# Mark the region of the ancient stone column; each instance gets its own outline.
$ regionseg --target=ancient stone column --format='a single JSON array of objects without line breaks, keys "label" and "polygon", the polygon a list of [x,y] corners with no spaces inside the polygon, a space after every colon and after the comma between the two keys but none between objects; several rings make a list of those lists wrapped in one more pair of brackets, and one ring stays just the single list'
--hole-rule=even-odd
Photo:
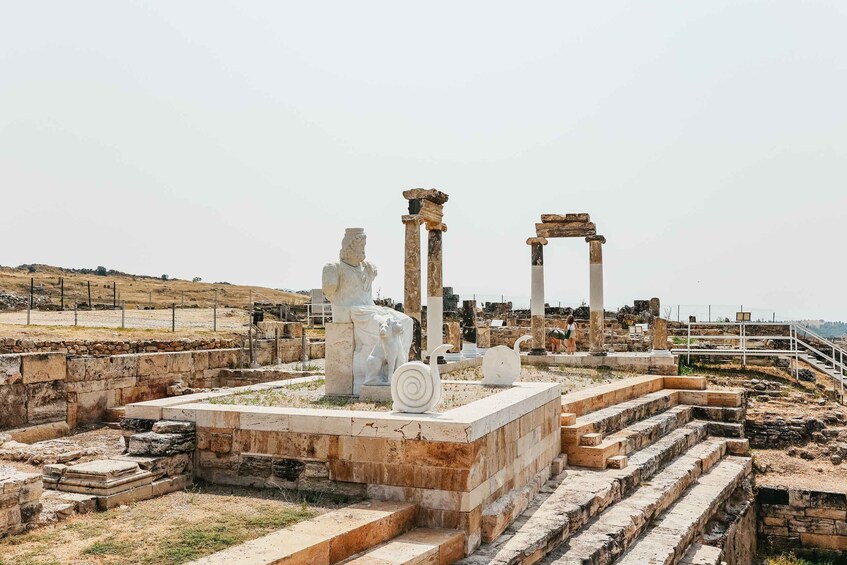
[{"label": "ancient stone column", "polygon": [[442,236],[447,226],[427,224],[428,236],[427,279],[428,290],[427,299],[427,357],[443,343],[443,290],[442,267]]},{"label": "ancient stone column", "polygon": [[405,269],[404,292],[404,312],[413,319],[414,327],[412,343],[409,355],[409,360],[421,360],[421,269],[420,246],[420,224],[418,215],[405,215],[401,218],[405,226]]},{"label": "ancient stone column", "polygon": [[658,317],[653,319],[652,348],[652,355],[671,355],[667,345],[668,337],[667,320]]},{"label": "ancient stone column", "polygon": [[660,300],[658,297],[654,297],[649,300],[650,306],[650,314],[654,317],[658,317],[661,315],[660,308]]},{"label": "ancient stone column", "polygon": [[606,240],[602,235],[587,236],[585,240],[589,243],[590,273],[590,299],[589,354],[599,356],[606,355],[604,344],[604,312],[603,279],[602,246]]},{"label": "ancient stone column", "polygon": [[541,236],[527,239],[527,244],[531,246],[531,324],[532,346],[529,355],[546,355],[545,312],[544,285],[543,256],[543,246],[547,244],[547,240]]}]

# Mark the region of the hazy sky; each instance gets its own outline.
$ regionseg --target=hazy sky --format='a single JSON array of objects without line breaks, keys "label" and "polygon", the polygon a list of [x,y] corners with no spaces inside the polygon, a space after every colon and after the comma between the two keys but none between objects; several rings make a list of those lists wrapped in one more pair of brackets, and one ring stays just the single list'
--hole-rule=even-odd
[{"label": "hazy sky", "polygon": [[[433,186],[451,195],[445,209],[444,281],[462,294],[529,296],[530,254],[526,241],[541,213],[589,212],[604,236],[606,305],[613,308],[637,298],[661,297],[664,304],[737,304],[776,311],[778,316],[847,319],[845,252],[847,193],[847,2],[834,1],[475,2],[50,2],[1,0],[0,16],[0,264],[39,262],[72,267],[104,265],[121,271],[300,289],[319,286],[321,264],[335,259],[345,226],[366,228],[369,257],[381,270],[374,289],[402,300],[404,188]],[[583,240],[553,240],[546,250],[548,302],[578,303],[588,297],[588,249]]]}]

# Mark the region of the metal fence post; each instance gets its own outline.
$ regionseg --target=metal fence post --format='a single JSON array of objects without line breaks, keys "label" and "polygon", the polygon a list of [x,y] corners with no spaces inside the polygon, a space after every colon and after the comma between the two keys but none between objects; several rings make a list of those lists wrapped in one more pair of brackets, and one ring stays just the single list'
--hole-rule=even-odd
[{"label": "metal fence post", "polygon": [[217,289],[215,289],[214,292],[213,318],[213,332],[217,332]]},{"label": "metal fence post", "polygon": [[122,302],[121,322],[121,328],[125,330],[125,311],[126,313],[125,307],[125,303]]},{"label": "metal fence post", "polygon": [[172,303],[172,332],[175,332],[175,303]]},{"label": "metal fence post", "polygon": [[277,325],[274,329],[274,365],[278,365],[281,363],[279,335],[279,326]]},{"label": "metal fence post", "polygon": [[77,326],[78,324],[78,305],[76,302],[74,305],[74,326]]}]

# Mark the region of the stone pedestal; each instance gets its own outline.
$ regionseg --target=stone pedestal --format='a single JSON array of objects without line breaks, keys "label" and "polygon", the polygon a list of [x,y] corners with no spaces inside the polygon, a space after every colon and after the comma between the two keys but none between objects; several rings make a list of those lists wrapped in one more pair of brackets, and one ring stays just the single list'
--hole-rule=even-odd
[{"label": "stone pedestal", "polygon": [[368,385],[362,384],[359,390],[359,400],[363,401],[378,402],[392,402],[391,385]]},{"label": "stone pedestal", "polygon": [[477,341],[476,343],[478,348],[490,348],[491,340],[491,331],[490,327],[479,327],[476,329],[477,335]]},{"label": "stone pedestal", "polygon": [[543,246],[547,244],[547,240],[541,237],[527,239],[527,244],[531,246],[531,327],[532,343],[530,355],[546,355],[545,310],[544,285]]},{"label": "stone pedestal", "polygon": [[447,337],[446,342],[451,345],[451,353],[459,353],[462,349],[462,339],[459,322],[447,322],[444,324],[445,328],[445,333]]},{"label": "stone pedestal", "polygon": [[604,311],[603,278],[602,246],[606,241],[603,236],[594,235],[585,238],[589,244],[590,274],[590,299],[589,354],[599,356],[607,355],[604,346]]},{"label": "stone pedestal", "polygon": [[657,356],[668,356],[672,355],[668,348],[667,342],[668,338],[667,320],[660,318],[655,318],[653,321],[652,336],[652,355]]},{"label": "stone pedestal", "polygon": [[354,394],[353,360],[355,348],[353,323],[327,323],[326,328],[326,334],[325,387],[327,395],[339,395],[350,396]]}]

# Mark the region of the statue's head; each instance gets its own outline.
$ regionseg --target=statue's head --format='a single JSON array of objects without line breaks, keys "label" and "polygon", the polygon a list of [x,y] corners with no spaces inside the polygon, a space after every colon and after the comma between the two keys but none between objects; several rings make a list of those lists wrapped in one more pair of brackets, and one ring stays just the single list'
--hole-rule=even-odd
[{"label": "statue's head", "polygon": [[366,237],[363,228],[347,228],[343,239],[340,254],[340,259],[346,263],[355,266],[361,264],[365,259],[365,253]]}]

